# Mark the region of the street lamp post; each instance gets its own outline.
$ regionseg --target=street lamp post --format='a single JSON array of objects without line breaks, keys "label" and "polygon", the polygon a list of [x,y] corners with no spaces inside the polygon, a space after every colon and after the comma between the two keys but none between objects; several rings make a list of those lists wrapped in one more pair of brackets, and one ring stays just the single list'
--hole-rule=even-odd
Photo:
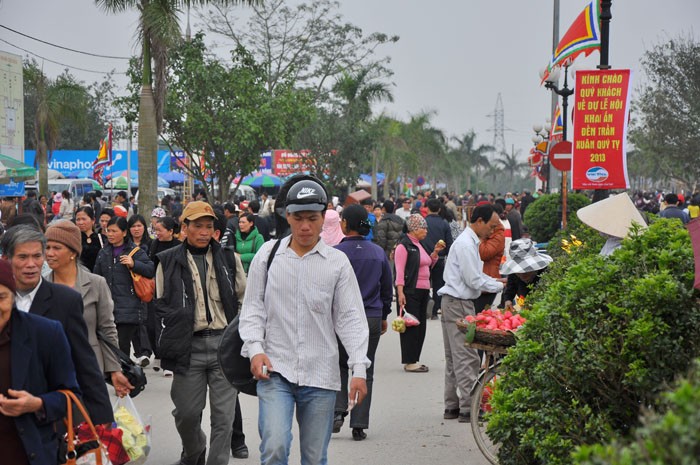
[{"label": "street lamp post", "polygon": [[[552,71],[545,81],[545,87],[553,92],[557,95],[562,97],[562,140],[567,141],[568,121],[568,98],[574,93],[574,89],[568,87],[568,73],[569,65],[564,65],[564,80],[563,87],[558,88],[559,73],[558,69]],[[567,171],[562,171],[562,183],[561,187],[562,197],[562,228],[566,228],[567,224],[567,203],[568,181]]]},{"label": "street lamp post", "polygon": [[547,142],[547,146],[546,153],[543,154],[543,177],[545,178],[543,181],[543,192],[549,193],[550,187],[550,171],[551,167],[548,153],[549,151],[549,132],[547,127],[537,123],[532,126],[535,135],[531,138],[536,150],[538,149],[538,145],[543,142]]}]

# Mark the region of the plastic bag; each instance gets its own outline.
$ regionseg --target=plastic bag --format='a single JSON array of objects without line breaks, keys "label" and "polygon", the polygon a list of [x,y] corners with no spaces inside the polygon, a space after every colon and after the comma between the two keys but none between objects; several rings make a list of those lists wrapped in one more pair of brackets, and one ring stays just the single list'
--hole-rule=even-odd
[{"label": "plastic bag", "polygon": [[128,395],[122,398],[118,398],[114,406],[114,415],[116,424],[122,431],[122,444],[130,459],[128,465],[138,465],[143,464],[146,460],[151,448],[151,432],[150,417],[147,418],[147,423],[143,422],[132,400]]},{"label": "plastic bag", "polygon": [[401,315],[404,320],[406,327],[414,327],[420,325],[420,321],[413,315],[402,308],[402,315]]}]

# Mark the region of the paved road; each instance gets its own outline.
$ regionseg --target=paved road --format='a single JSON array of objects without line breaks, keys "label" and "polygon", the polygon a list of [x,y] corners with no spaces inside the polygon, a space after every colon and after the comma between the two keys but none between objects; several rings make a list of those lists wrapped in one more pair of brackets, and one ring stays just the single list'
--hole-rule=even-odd
[{"label": "paved road", "polygon": [[[390,330],[383,336],[378,349],[373,402],[367,440],[354,442],[347,422],[339,434],[334,434],[329,449],[329,465],[367,465],[421,465],[428,464],[453,465],[483,465],[488,464],[476,447],[468,424],[461,424],[454,420],[442,420],[443,408],[442,400],[444,368],[443,346],[440,321],[428,321],[427,335],[421,362],[429,366],[430,373],[405,373],[400,362],[399,339],[398,334]],[[178,460],[181,447],[171,414],[172,404],[169,394],[170,381],[148,368],[148,388],[134,400],[143,415],[152,415],[153,433],[153,449],[147,463],[155,465],[167,465]],[[257,432],[257,398],[240,395],[247,443],[250,450],[250,458],[246,460],[231,459],[229,464],[259,463],[259,438]],[[295,427],[291,464],[300,464],[297,435]]]}]

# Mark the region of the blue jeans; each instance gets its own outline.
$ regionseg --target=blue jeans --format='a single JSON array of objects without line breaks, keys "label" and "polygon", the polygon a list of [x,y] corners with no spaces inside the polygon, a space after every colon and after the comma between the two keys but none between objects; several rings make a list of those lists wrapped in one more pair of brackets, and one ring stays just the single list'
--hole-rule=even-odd
[{"label": "blue jeans", "polygon": [[260,446],[261,458],[261,465],[287,465],[292,441],[292,423],[295,406],[300,437],[301,465],[327,465],[327,450],[331,435],[336,395],[335,391],[312,387],[302,386],[291,383],[278,374],[272,373],[269,381],[259,381],[257,385],[257,393],[259,401],[259,433],[262,441]]}]

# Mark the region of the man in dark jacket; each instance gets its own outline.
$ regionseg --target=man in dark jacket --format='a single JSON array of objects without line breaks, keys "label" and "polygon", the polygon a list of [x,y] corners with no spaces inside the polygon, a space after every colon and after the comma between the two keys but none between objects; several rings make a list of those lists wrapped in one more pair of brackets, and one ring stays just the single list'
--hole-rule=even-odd
[{"label": "man in dark jacket", "polygon": [[41,205],[37,199],[37,195],[36,191],[27,191],[27,197],[22,203],[22,212],[34,215],[38,219],[40,224],[45,224],[44,217],[44,212]]},{"label": "man in dark jacket", "polygon": [[225,327],[238,313],[238,301],[235,291],[236,266],[233,250],[221,247],[214,239],[216,215],[208,203],[194,200],[186,206],[181,217],[182,227],[186,234],[186,242],[159,254],[159,263],[156,274],[156,316],[161,325],[160,344],[161,367],[174,372],[171,394],[175,409],[173,413],[183,448],[180,464],[204,464],[206,449],[206,436],[200,427],[208,389],[211,407],[211,433],[208,465],[228,464],[237,392],[223,376],[217,358],[217,350]]},{"label": "man in dark jacket", "polygon": [[441,297],[436,293],[444,284],[443,276],[446,258],[453,241],[449,223],[438,214],[442,205],[441,201],[435,198],[431,198],[426,202],[429,212],[425,219],[428,226],[428,232],[426,238],[422,241],[427,251],[435,249],[435,245],[441,240],[445,242],[446,246],[443,250],[438,253],[438,260],[430,271],[430,277],[433,299],[433,306],[431,319],[436,320],[438,317],[438,311],[441,307]]},{"label": "man in dark jacket", "polygon": [[8,260],[12,266],[16,282],[16,299],[15,304],[19,310],[27,312],[60,322],[66,334],[71,350],[71,355],[76,371],[78,383],[82,392],[85,406],[95,424],[111,424],[114,420],[111,404],[102,371],[100,370],[95,354],[89,342],[87,328],[83,315],[83,300],[78,292],[65,286],[55,284],[41,278],[41,271],[45,258],[46,241],[44,235],[34,228],[24,225],[9,228],[2,239],[3,258]]},{"label": "man in dark jacket", "polygon": [[675,218],[681,220],[683,224],[687,224],[690,219],[688,214],[679,207],[679,199],[677,195],[673,193],[669,193],[664,197],[664,201],[667,203],[667,207],[659,213],[659,216],[663,218]]},{"label": "man in dark jacket", "polygon": [[267,219],[267,218],[259,216],[260,206],[260,202],[257,200],[252,200],[248,205],[249,212],[253,214],[255,218],[254,224],[258,231],[262,236],[265,242],[270,241],[270,224]]},{"label": "man in dark jacket", "polygon": [[394,213],[394,203],[390,201],[385,201],[383,205],[383,215],[381,220],[376,224],[374,234],[374,242],[382,248],[393,263],[393,258],[392,253],[402,234],[405,223],[406,222]]}]

